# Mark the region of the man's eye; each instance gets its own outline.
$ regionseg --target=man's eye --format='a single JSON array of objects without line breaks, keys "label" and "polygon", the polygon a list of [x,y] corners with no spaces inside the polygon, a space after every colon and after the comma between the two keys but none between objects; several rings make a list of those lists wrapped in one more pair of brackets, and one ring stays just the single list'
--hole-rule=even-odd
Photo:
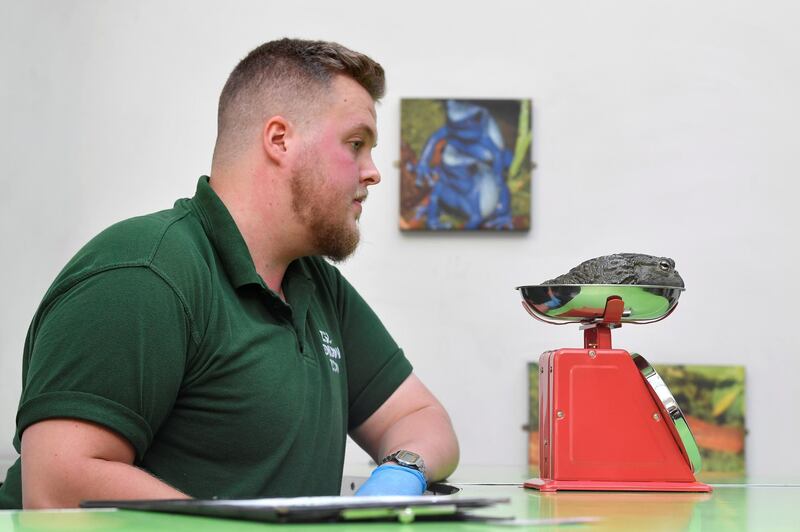
[{"label": "man's eye", "polygon": [[364,144],[363,141],[351,141],[350,143],[354,150],[354,151],[358,151]]}]

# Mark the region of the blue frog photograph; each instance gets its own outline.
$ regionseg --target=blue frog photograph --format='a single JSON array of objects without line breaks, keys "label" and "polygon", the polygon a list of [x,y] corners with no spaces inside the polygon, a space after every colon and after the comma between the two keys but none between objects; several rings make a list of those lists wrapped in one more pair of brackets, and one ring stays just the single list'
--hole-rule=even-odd
[{"label": "blue frog photograph", "polygon": [[531,176],[533,165],[531,161],[531,101],[525,100],[404,99],[401,103],[401,185],[400,228],[404,230],[459,230],[526,231],[530,229]]}]

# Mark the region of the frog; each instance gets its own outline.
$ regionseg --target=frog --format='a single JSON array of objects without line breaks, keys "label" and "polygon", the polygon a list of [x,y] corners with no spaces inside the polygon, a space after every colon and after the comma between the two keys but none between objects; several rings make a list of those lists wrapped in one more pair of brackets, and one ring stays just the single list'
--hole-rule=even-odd
[{"label": "frog", "polygon": [[675,269],[675,262],[672,258],[635,253],[618,253],[592,258],[581,263],[564,274],[542,283],[542,285],[607,284],[663,286],[685,288],[683,279]]},{"label": "frog", "polygon": [[[440,220],[445,211],[454,211],[465,219],[463,229],[513,229],[511,210],[511,197],[506,178],[513,159],[513,152],[505,147],[499,125],[486,107],[461,100],[447,100],[445,104],[446,114],[446,123],[429,137],[423,149],[419,162],[410,168],[417,176],[416,187],[430,186],[429,201],[418,208],[415,219],[425,218],[427,228],[432,230],[451,229],[451,223]],[[441,159],[438,165],[431,166],[437,146],[441,146]]]}]

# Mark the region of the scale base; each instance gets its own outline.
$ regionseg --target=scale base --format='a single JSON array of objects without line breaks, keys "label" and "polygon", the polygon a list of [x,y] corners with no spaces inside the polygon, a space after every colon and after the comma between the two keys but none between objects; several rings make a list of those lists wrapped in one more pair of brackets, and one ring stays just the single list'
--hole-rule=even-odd
[{"label": "scale base", "polygon": [[698,482],[645,482],[623,481],[555,480],[551,479],[532,478],[524,483],[524,487],[536,489],[542,492],[571,491],[641,491],[664,492],[703,492],[707,493],[713,491],[711,486]]}]

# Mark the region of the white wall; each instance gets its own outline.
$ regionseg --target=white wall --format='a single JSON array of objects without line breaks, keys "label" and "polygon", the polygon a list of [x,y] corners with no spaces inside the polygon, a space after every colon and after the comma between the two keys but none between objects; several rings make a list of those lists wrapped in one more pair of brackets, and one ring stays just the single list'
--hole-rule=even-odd
[{"label": "white wall", "polygon": [[[646,353],[654,362],[746,364],[748,384],[748,467],[753,476],[800,476],[796,454],[799,357],[792,329],[798,310],[797,184],[800,65],[799,7],[793,1],[546,1],[342,3],[334,2],[1,1],[0,6],[0,131],[2,260],[0,271],[0,457],[12,458],[11,438],[20,385],[20,361],[25,332],[39,300],[58,270],[89,237],[119,219],[171,206],[175,198],[192,195],[197,175],[208,172],[215,130],[215,100],[229,71],[252,47],[284,35],[335,40],[378,58],[388,70],[389,91],[379,110],[380,145],[376,156],[384,178],[364,208],[362,248],[342,269],[382,316],[424,379],[450,410],[462,444],[464,464],[524,464],[526,456],[526,364],[547,348],[581,345],[577,327],[549,327],[530,320],[521,307],[514,286],[540,282],[590,257],[624,250],[675,257],[688,288],[676,313],[661,324],[617,330],[614,345]],[[526,235],[404,235],[397,230],[400,97],[532,97],[534,105],[533,229]],[[361,453],[349,452],[350,460],[363,460]]]}]

